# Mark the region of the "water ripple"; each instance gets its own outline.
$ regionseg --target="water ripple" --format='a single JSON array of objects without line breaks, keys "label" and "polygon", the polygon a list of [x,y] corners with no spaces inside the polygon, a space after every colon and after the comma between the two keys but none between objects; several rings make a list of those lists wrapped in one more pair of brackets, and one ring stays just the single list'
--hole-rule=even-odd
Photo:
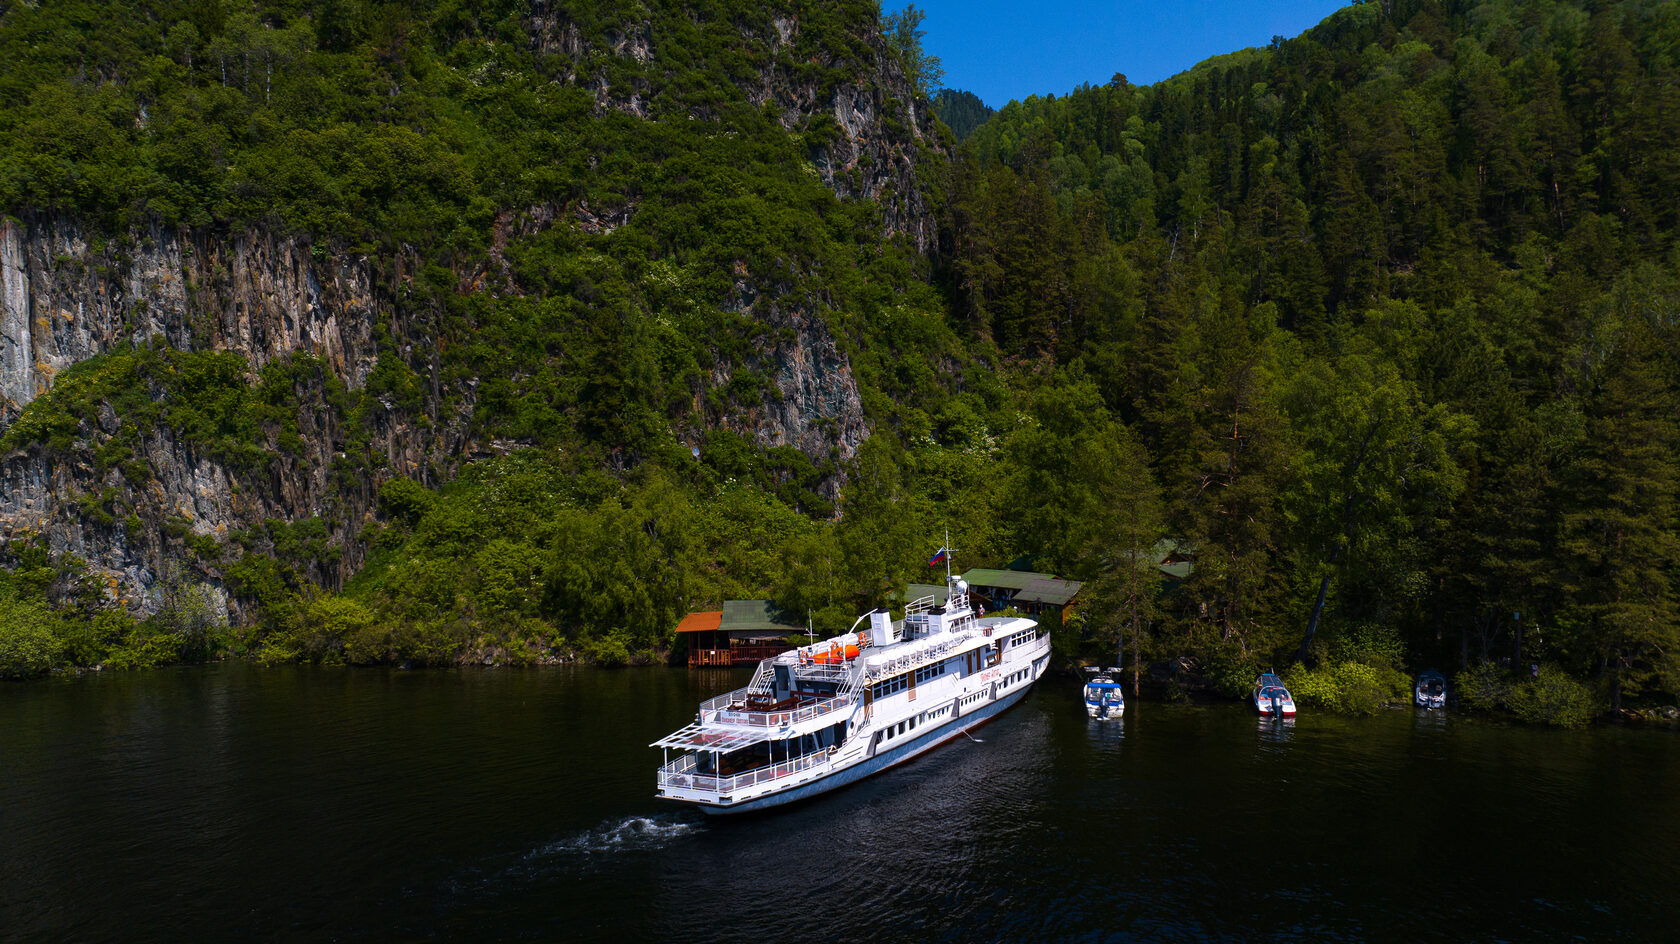
[{"label": "water ripple", "polygon": [[631,816],[607,822],[578,834],[547,843],[528,853],[524,858],[530,863],[545,863],[555,860],[587,859],[625,853],[657,850],[702,830],[701,824],[679,818],[675,815]]}]

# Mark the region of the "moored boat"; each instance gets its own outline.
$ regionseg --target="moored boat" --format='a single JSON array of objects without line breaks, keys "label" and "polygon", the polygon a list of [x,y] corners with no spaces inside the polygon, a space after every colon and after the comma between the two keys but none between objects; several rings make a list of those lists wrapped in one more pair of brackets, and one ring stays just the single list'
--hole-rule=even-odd
[{"label": "moored boat", "polygon": [[1429,670],[1419,674],[1415,690],[1415,699],[1418,706],[1433,709],[1446,707],[1446,679],[1439,671]]},{"label": "moored boat", "polygon": [[1253,703],[1260,714],[1278,717],[1293,717],[1296,713],[1296,707],[1292,697],[1279,676],[1272,673],[1263,673],[1256,679],[1252,696]]},{"label": "moored boat", "polygon": [[1084,701],[1088,716],[1093,719],[1119,718],[1123,716],[1125,704],[1120,668],[1102,669],[1086,669],[1093,674],[1085,683],[1083,690]]},{"label": "moored boat", "polygon": [[879,610],[864,614],[847,634],[810,644],[762,661],[747,686],[703,702],[695,721],[652,744],[666,752],[657,776],[657,797],[696,805],[708,813],[730,813],[769,808],[824,793],[908,760],[981,724],[1018,702],[1048,667],[1051,640],[1034,620],[1016,616],[977,617],[970,606],[965,581],[948,575],[948,598],[942,606],[931,595],[910,603],[900,621]]}]

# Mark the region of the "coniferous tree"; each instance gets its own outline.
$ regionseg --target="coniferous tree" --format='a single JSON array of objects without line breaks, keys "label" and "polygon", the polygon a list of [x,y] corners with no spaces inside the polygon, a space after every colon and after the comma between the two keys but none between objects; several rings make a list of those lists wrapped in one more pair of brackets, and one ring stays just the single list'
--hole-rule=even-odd
[{"label": "coniferous tree", "polygon": [[1670,348],[1658,343],[1662,335],[1635,310],[1601,325],[1606,340],[1598,375],[1585,405],[1586,433],[1579,455],[1568,470],[1567,509],[1563,518],[1563,542],[1568,558],[1570,601],[1562,615],[1572,625],[1576,654],[1593,657],[1607,686],[1611,709],[1620,710],[1624,695],[1637,694],[1650,684],[1672,686],[1677,674],[1673,661],[1680,652],[1680,612],[1673,583],[1680,561],[1680,544],[1673,529],[1680,495],[1680,439],[1673,420],[1678,408]]}]

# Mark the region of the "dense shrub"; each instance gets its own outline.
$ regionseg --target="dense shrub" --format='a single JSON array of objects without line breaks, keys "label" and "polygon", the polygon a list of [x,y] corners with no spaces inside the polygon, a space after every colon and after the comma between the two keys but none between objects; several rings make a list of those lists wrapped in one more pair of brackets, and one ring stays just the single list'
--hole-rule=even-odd
[{"label": "dense shrub", "polygon": [[616,632],[590,642],[585,648],[585,655],[594,664],[604,667],[621,667],[629,665],[632,659],[628,636],[620,632]]},{"label": "dense shrub", "polygon": [[1459,673],[1453,683],[1460,704],[1471,709],[1490,712],[1500,710],[1505,706],[1510,692],[1510,687],[1501,669],[1490,663],[1483,663]]},{"label": "dense shrub", "polygon": [[1597,701],[1589,688],[1555,667],[1547,666],[1542,668],[1536,677],[1521,680],[1511,687],[1506,707],[1524,722],[1570,728],[1584,727],[1594,718]]},{"label": "dense shrub", "polygon": [[1408,686],[1405,676],[1395,670],[1351,661],[1312,669],[1298,667],[1289,672],[1286,680],[1291,692],[1298,702],[1335,711],[1357,714],[1373,714],[1386,704],[1405,700]]},{"label": "dense shrub", "polygon": [[0,678],[18,679],[39,677],[48,673],[60,657],[60,643],[55,632],[59,620],[49,607],[8,596],[0,596]]},{"label": "dense shrub", "polygon": [[1571,728],[1584,726],[1594,718],[1599,701],[1591,689],[1553,666],[1543,666],[1535,676],[1514,678],[1495,665],[1485,664],[1459,674],[1455,680],[1460,704],[1481,711],[1506,711],[1525,722]]},{"label": "dense shrub", "polygon": [[1210,687],[1219,694],[1227,698],[1242,699],[1251,692],[1255,679],[1260,671],[1259,663],[1254,657],[1245,654],[1234,647],[1226,646],[1215,650],[1205,662],[1205,676]]}]

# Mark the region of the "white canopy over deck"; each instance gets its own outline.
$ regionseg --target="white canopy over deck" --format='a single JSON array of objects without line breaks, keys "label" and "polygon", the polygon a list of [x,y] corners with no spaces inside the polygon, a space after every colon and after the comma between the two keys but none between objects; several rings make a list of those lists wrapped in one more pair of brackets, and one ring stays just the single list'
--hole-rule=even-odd
[{"label": "white canopy over deck", "polygon": [[687,750],[727,752],[762,742],[787,737],[788,732],[765,727],[755,728],[723,728],[692,723],[649,745],[653,747]]}]

